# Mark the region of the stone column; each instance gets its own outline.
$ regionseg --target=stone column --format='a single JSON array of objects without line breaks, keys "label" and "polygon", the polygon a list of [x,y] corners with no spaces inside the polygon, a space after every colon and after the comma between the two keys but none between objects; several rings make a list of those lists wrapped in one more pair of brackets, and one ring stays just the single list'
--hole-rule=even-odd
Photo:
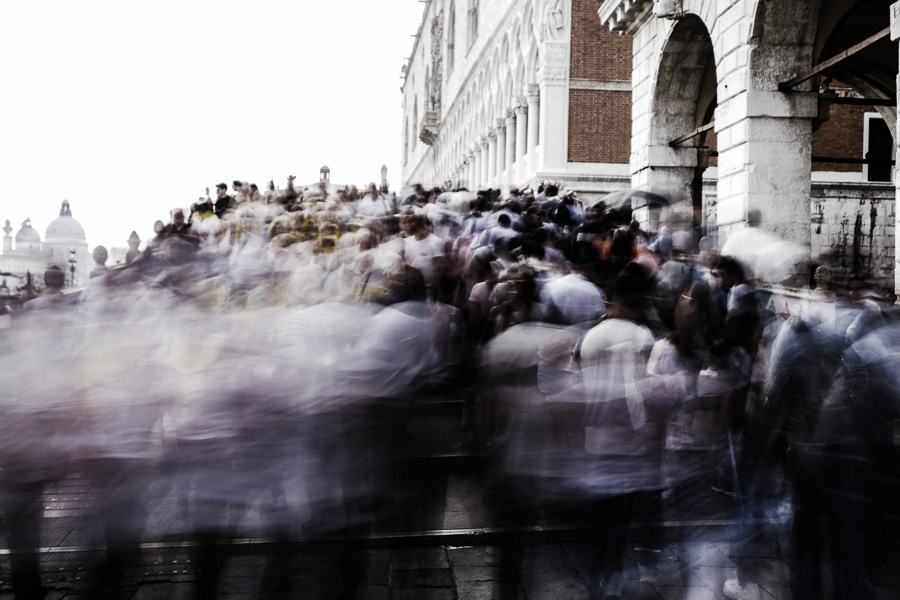
[{"label": "stone column", "polygon": [[496,136],[496,165],[495,172],[499,184],[505,183],[506,178],[504,175],[506,168],[506,132],[504,119],[497,119],[497,126],[495,130]]},{"label": "stone column", "polygon": [[719,167],[717,215],[720,228],[729,229],[749,222],[782,238],[810,247],[810,206],[812,127],[810,121],[818,115],[817,92],[784,93],[753,89],[736,94],[719,105],[716,110],[716,127],[719,150]]},{"label": "stone column", "polygon": [[508,110],[505,118],[506,134],[505,168],[507,171],[507,181],[513,181],[513,175],[511,168],[516,159],[516,147],[517,137],[516,118],[514,110]]},{"label": "stone column", "polygon": [[472,180],[472,191],[476,191],[481,185],[482,169],[482,154],[480,146],[477,142],[473,152],[474,154],[474,159]]},{"label": "stone column", "polygon": [[516,179],[521,179],[525,171],[525,158],[527,154],[527,133],[528,125],[527,106],[521,102],[515,107],[516,125],[516,148],[515,152],[516,166]]},{"label": "stone column", "polygon": [[527,99],[527,111],[528,115],[527,138],[527,151],[530,155],[539,142],[539,126],[540,94],[538,86],[530,84]]},{"label": "stone column", "polygon": [[487,177],[486,182],[493,186],[492,182],[497,172],[497,135],[492,129],[487,136],[488,142],[488,160]]},{"label": "stone column", "polygon": [[487,136],[481,137],[481,149],[480,153],[481,157],[480,188],[487,186],[489,178],[489,145]]},{"label": "stone column", "polygon": [[[898,264],[897,243],[900,242],[900,218],[896,217],[900,213],[897,209],[897,200],[900,200],[900,193],[898,193],[895,200],[895,223],[894,266],[895,294],[900,290],[900,264]],[[900,38],[900,1],[891,5],[890,12],[891,40],[897,42]],[[900,170],[895,168],[894,175],[895,186],[900,187]],[[900,156],[900,136],[894,135],[895,143],[898,143],[897,150],[897,156]],[[897,89],[900,93],[900,75],[897,76]],[[895,127],[895,131],[900,129]]]},{"label": "stone column", "polygon": [[567,43],[546,41],[544,49],[543,62],[537,74],[539,83],[539,99],[538,139],[541,146],[540,163],[532,166],[538,171],[565,171],[568,158],[568,131],[569,95],[567,86],[568,76],[569,55]]}]

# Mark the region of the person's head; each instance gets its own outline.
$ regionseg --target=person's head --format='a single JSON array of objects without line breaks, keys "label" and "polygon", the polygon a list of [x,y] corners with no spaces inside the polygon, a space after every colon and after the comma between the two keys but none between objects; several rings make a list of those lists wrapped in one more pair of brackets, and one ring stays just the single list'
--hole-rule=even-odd
[{"label": "person's head", "polygon": [[559,191],[557,186],[553,184],[548,184],[545,189],[545,193],[548,198],[553,197],[558,195]]},{"label": "person's head", "polygon": [[185,221],[185,216],[183,210],[179,208],[173,209],[171,213],[172,217],[172,222],[177,225],[183,225]]},{"label": "person's head", "polygon": [[830,268],[825,265],[821,265],[815,270],[814,279],[816,285],[816,289],[822,291],[827,291],[830,289],[832,280],[832,273]]},{"label": "person's head", "polygon": [[378,189],[375,183],[374,182],[370,182],[367,187],[367,191],[366,189],[367,194],[373,195],[377,195],[378,191]]},{"label": "person's head", "polygon": [[92,257],[96,264],[104,265],[108,258],[108,252],[106,248],[101,245],[97,245],[94,249],[92,253]]},{"label": "person's head", "polygon": [[65,284],[65,273],[58,265],[51,265],[45,270],[44,277],[44,282],[48,291],[55,292],[61,290]]},{"label": "person's head", "polygon": [[640,314],[647,304],[650,277],[645,268],[635,262],[630,262],[612,282],[609,295],[613,305],[619,313],[631,313]]},{"label": "person's head", "polygon": [[232,183],[233,190],[236,192],[240,192],[242,189],[242,182],[238,180],[234,180]]},{"label": "person's head", "polygon": [[720,256],[713,267],[713,275],[721,281],[720,289],[724,291],[729,291],[732,287],[744,282],[746,279],[743,267],[737,260],[729,256]]},{"label": "person's head", "polygon": [[216,185],[216,190],[217,196],[218,198],[222,198],[226,196],[227,192],[227,185],[224,183],[220,183]]},{"label": "person's head", "polygon": [[498,223],[501,227],[505,228],[509,228],[511,225],[511,220],[508,214],[500,214],[498,217]]}]

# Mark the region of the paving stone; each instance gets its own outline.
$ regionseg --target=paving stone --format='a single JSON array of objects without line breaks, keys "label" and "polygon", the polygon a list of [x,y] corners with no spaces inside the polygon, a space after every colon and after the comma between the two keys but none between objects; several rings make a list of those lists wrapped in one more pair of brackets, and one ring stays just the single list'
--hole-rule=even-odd
[{"label": "paving stone", "polygon": [[391,575],[391,586],[397,588],[403,588],[424,587],[428,588],[437,587],[452,587],[454,583],[450,569],[416,569],[414,570],[394,570]]},{"label": "paving stone", "polygon": [[390,600],[457,600],[454,590],[447,588],[428,588],[424,589],[408,588],[392,588],[390,594]]},{"label": "paving stone", "polygon": [[588,595],[588,589],[584,582],[567,578],[552,578],[540,577],[530,583],[523,581],[523,585],[529,600],[582,600]]},{"label": "paving stone", "polygon": [[[684,571],[687,566],[680,562],[665,561],[661,561],[657,563],[656,582],[657,585],[668,586],[675,586],[684,585]],[[638,579],[640,578],[640,571],[635,569]]]},{"label": "paving stone", "polygon": [[[791,600],[792,594],[789,587],[767,588],[761,588],[760,591],[761,600]],[[897,596],[892,597],[897,599]]]},{"label": "paving stone", "polygon": [[268,561],[267,557],[263,556],[237,556],[232,558],[228,561],[227,570],[228,576],[237,577],[253,577],[265,572]]},{"label": "paving stone", "polygon": [[696,575],[696,579],[713,592],[714,597],[720,600],[727,600],[723,593],[723,587],[725,580],[735,577],[735,572],[734,568],[726,567],[694,566],[689,568]]},{"label": "paving stone", "polygon": [[759,585],[765,588],[786,588],[790,587],[790,574],[788,566],[783,561],[771,559],[758,559],[742,558],[736,560],[742,567],[746,567],[747,574],[755,573],[756,581]]},{"label": "paving stone", "polygon": [[469,513],[465,512],[447,511],[444,516],[443,527],[445,529],[469,529],[474,527]]},{"label": "paving stone", "polygon": [[290,584],[291,593],[289,595],[292,597],[298,597],[314,599],[323,598],[328,598],[332,583],[330,579],[306,579],[302,580],[292,580]]},{"label": "paving stone", "polygon": [[458,586],[460,582],[484,582],[505,580],[509,580],[517,577],[516,571],[511,568],[480,566],[461,566],[453,568],[453,574]]},{"label": "paving stone", "polygon": [[458,581],[456,586],[457,596],[460,600],[492,600],[501,596],[496,591],[497,583],[489,581]]},{"label": "paving stone", "polygon": [[361,600],[390,600],[391,591],[388,586],[368,585],[362,591]]},{"label": "paving stone", "polygon": [[704,586],[691,587],[683,586],[655,586],[654,589],[659,596],[666,600],[716,600],[716,595],[708,588]]},{"label": "paving stone", "polygon": [[564,574],[568,577],[575,575],[576,571],[561,547],[557,545],[549,545],[545,546],[529,547],[526,551],[522,563],[522,571],[543,574]]},{"label": "paving stone", "polygon": [[450,562],[455,568],[459,566],[485,566],[484,546],[478,546],[474,547],[447,547],[446,554]]},{"label": "paving stone", "polygon": [[219,594],[255,594],[259,592],[261,585],[259,578],[243,577],[234,577],[224,576],[219,583]]},{"label": "paving stone", "polygon": [[446,551],[441,547],[436,548],[423,548],[403,549],[393,550],[391,554],[391,565],[394,570],[413,569],[446,569],[450,567]]},{"label": "paving stone", "polygon": [[717,567],[736,567],[735,563],[718,545],[704,542],[690,542],[692,543],[679,544],[675,550],[677,557],[692,566]]},{"label": "paving stone", "polygon": [[188,584],[157,583],[159,584],[147,584],[140,586],[132,600],[188,600],[192,597],[193,586]]}]

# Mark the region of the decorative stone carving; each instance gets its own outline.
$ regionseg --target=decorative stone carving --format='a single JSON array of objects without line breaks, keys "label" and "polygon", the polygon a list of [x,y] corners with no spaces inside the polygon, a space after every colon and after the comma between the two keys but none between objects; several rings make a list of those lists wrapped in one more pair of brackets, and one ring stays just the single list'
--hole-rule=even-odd
[{"label": "decorative stone carving", "polygon": [[550,66],[562,66],[566,65],[568,61],[567,52],[567,48],[565,44],[553,43],[555,44],[547,44],[544,49],[544,64]]},{"label": "decorative stone carving", "polygon": [[419,134],[419,140],[428,145],[433,145],[437,139],[440,132],[440,119],[437,111],[430,110],[426,112],[422,120],[420,133]]},{"label": "decorative stone carving", "polygon": [[439,115],[441,110],[441,102],[442,82],[443,78],[442,71],[443,52],[441,47],[443,38],[443,10],[433,18],[431,28],[431,58],[432,66],[431,73],[430,92],[428,100],[429,106],[429,110],[434,111]]},{"label": "decorative stone carving", "polygon": [[563,4],[562,0],[547,0],[541,32],[541,41],[562,39],[565,27],[565,15],[563,11]]},{"label": "decorative stone carving", "polygon": [[672,20],[676,20],[684,17],[683,0],[654,0],[653,14],[658,17]]},{"label": "decorative stone carving", "polygon": [[137,249],[141,241],[139,237],[135,231],[133,231],[127,241],[129,248],[128,252],[126,254],[126,264],[130,264],[134,259],[140,256],[140,251]]},{"label": "decorative stone carving", "polygon": [[90,274],[90,278],[101,276],[108,270],[105,263],[108,261],[108,252],[105,246],[99,245],[94,248],[92,253],[92,257],[94,261],[94,266]]}]

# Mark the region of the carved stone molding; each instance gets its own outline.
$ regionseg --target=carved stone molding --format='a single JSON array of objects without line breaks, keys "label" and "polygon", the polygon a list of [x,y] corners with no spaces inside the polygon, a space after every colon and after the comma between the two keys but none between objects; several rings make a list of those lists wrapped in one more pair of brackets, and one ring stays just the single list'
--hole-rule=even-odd
[{"label": "carved stone molding", "polygon": [[549,66],[560,66],[568,64],[568,54],[566,45],[557,43],[548,43],[544,45],[543,64]]},{"label": "carved stone molding", "polygon": [[684,15],[683,0],[654,0],[653,14],[658,17],[673,20],[681,19]]},{"label": "carved stone molding", "polygon": [[598,14],[602,23],[612,30],[627,33],[634,33],[641,22],[650,17],[653,4],[653,0],[606,0],[598,10]]},{"label": "carved stone molding", "polygon": [[430,110],[426,112],[422,120],[421,128],[418,139],[428,145],[434,145],[438,138],[440,131],[440,118],[437,111]]},{"label": "carved stone molding", "polygon": [[541,41],[563,39],[566,32],[566,18],[563,0],[546,0],[544,10],[540,36]]}]

